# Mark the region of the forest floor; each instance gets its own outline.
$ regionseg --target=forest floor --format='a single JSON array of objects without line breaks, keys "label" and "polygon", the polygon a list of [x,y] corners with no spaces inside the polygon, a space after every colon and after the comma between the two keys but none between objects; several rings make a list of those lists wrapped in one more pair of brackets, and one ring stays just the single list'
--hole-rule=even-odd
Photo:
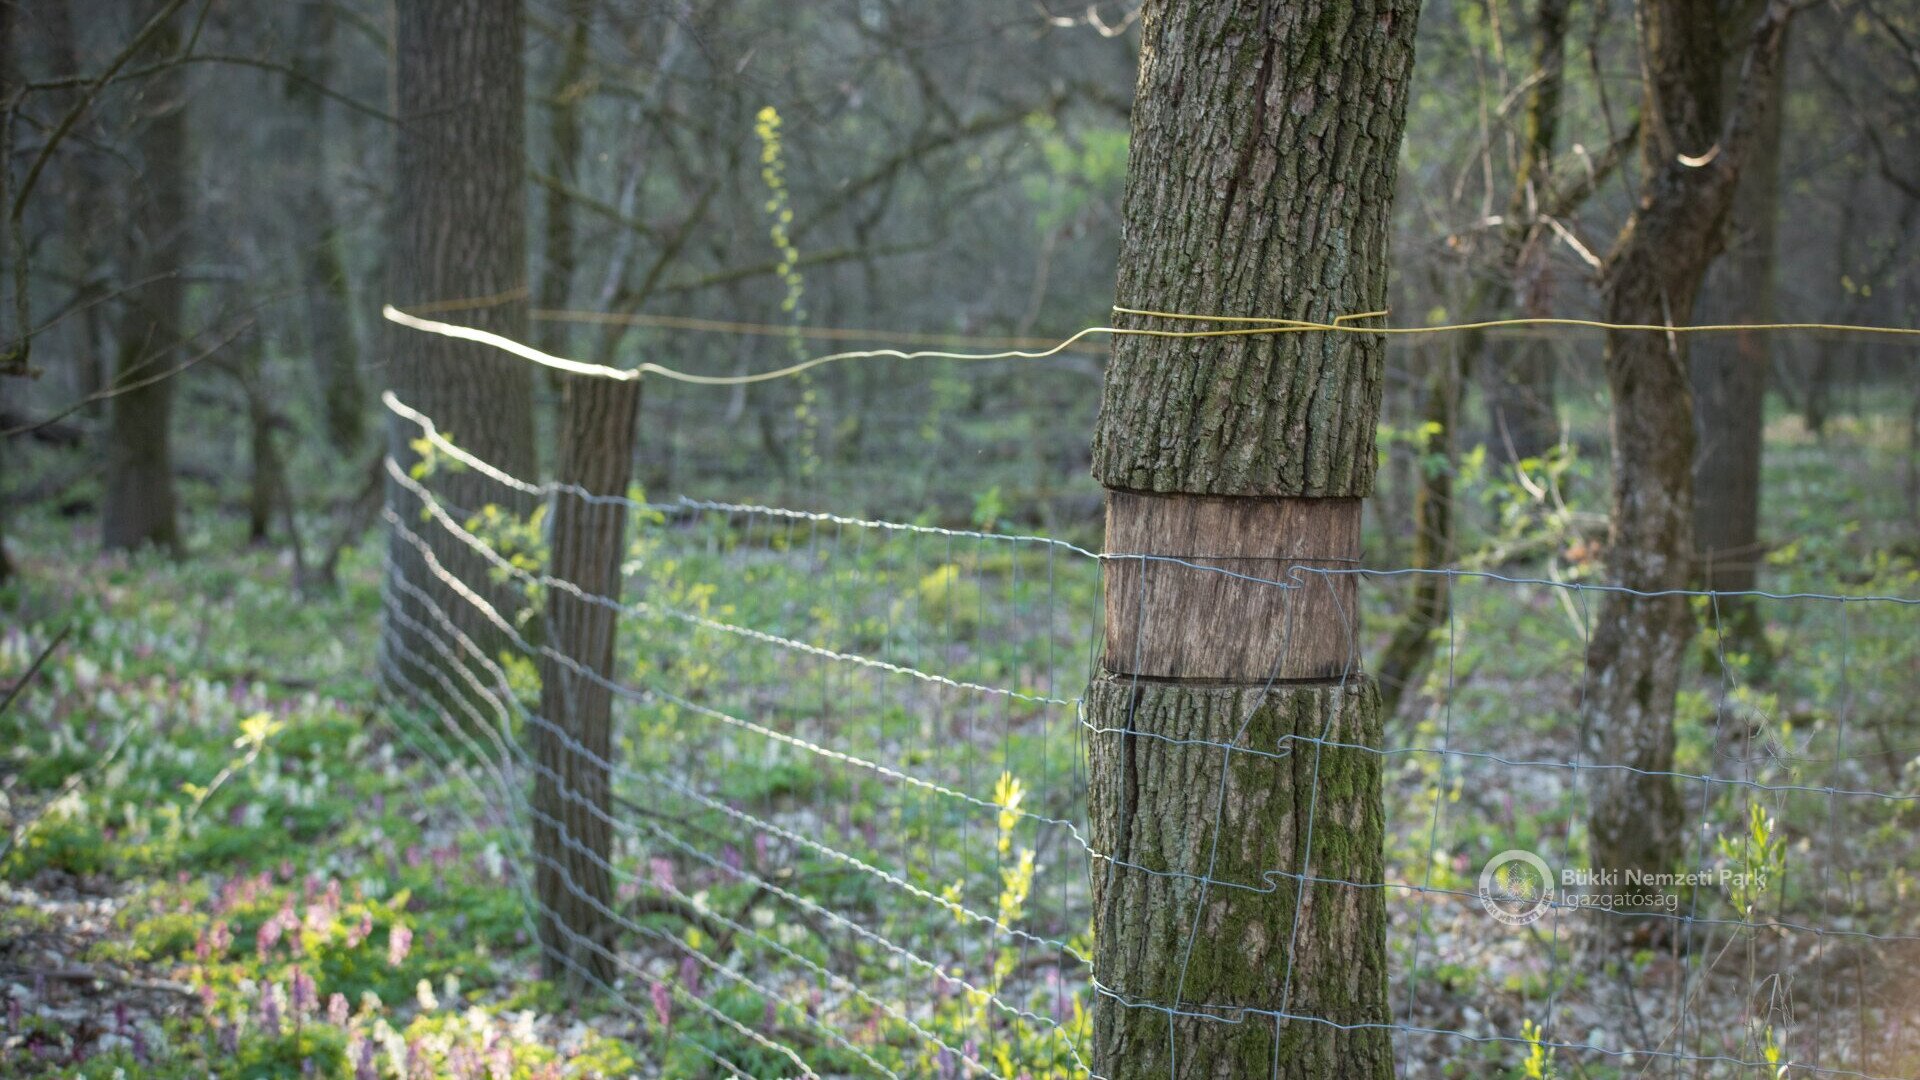
[{"label": "forest floor", "polygon": [[[623,624],[622,667],[639,692],[619,709],[627,820],[615,871],[638,916],[621,996],[576,998],[540,978],[526,905],[517,758],[464,747],[474,728],[383,701],[375,687],[380,543],[349,556],[336,594],[300,597],[285,559],[204,532],[189,559],[72,557],[97,545],[86,526],[51,518],[23,521],[0,647],[0,685],[13,685],[63,630],[66,634],[0,721],[0,792],[10,841],[0,864],[0,1072],[53,1076],[707,1076],[724,1060],[755,1076],[794,1075],[793,1053],[823,1075],[959,1075],[956,1051],[1007,1077],[1071,1075],[1086,1032],[1087,864],[1074,830],[1085,794],[1075,697],[1096,643],[1098,566],[1049,545],[733,513],[647,521],[628,563],[629,593],[651,605]],[[1551,583],[1461,579],[1445,643],[1386,736],[1393,1021],[1402,1076],[1749,1076],[1771,1053],[1806,1074],[1914,1075],[1920,1010],[1910,991],[1920,916],[1910,897],[1920,849],[1913,823],[1920,649],[1911,608],[1871,603],[1767,602],[1768,657],[1708,636],[1680,699],[1678,772],[1720,780],[1685,784],[1693,865],[1766,865],[1758,896],[1705,890],[1688,899],[1700,937],[1591,949],[1581,912],[1514,929],[1485,916],[1472,889],[1487,856],[1522,847],[1574,867],[1584,846],[1577,704],[1592,597]],[[1840,418],[1823,445],[1785,421],[1769,434],[1769,589],[1920,596],[1920,572],[1897,492],[1897,427]],[[1517,577],[1591,580],[1598,570],[1589,527],[1598,482],[1589,466],[1562,476],[1568,514],[1509,515],[1514,488],[1481,478],[1470,550],[1552,551],[1544,562],[1489,565]],[[501,736],[516,744],[515,710],[538,697],[532,662],[502,657]],[[1369,641],[1391,630],[1400,586],[1370,582]]]}]

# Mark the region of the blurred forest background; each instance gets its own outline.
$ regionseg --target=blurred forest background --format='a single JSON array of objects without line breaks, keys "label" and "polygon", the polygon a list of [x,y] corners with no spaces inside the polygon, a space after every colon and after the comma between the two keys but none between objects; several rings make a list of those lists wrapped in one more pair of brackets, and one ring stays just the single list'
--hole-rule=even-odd
[{"label": "blurred forest background", "polygon": [[[206,1061],[245,1060],[253,1075],[431,1075],[473,1070],[704,1076],[767,1049],[658,996],[621,1022],[574,1023],[586,1005],[541,983],[498,863],[512,819],[444,824],[467,776],[374,723],[385,454],[418,436],[381,407],[392,363],[424,338],[381,319],[381,305],[500,328],[547,352],[600,364],[743,376],[839,349],[1043,350],[1111,315],[1140,27],[1135,3],[1073,0],[542,0],[424,4],[416,0],[0,0],[0,614],[0,668],[21,698],[0,709],[8,842],[0,861],[0,978],[15,987],[0,1070],[203,1076]],[[1389,323],[1407,326],[1534,315],[1598,318],[1601,268],[1640,192],[1644,69],[1630,0],[1429,0],[1423,5],[1392,227]],[[775,382],[719,388],[644,380],[631,477],[644,496],[763,504],[1100,545],[1102,494],[1088,467],[1108,340],[1094,335],[1045,360],[851,360]],[[1920,595],[1920,382],[1912,340],[1820,331],[1692,338],[1699,584],[1724,589]],[[1539,327],[1391,339],[1364,561],[1373,568],[1453,566],[1563,582],[1605,581],[1611,409],[1598,332]],[[1692,322],[1920,325],[1920,13],[1912,0],[1806,3],[1787,36],[1778,122],[1756,145],[1701,292]],[[1737,668],[1760,774],[1813,753],[1822,785],[1912,794],[1919,657],[1911,618],[1730,604],[1704,618],[1721,653],[1682,691],[1680,771],[1713,771],[1704,690]],[[965,623],[966,644],[910,662],[1070,696],[1098,585],[1062,579],[1036,631],[1024,562],[841,546],[851,577],[772,573],[729,601],[727,543],[771,561],[795,540],[749,514],[726,542],[690,530],[658,541],[639,576],[685,603],[820,614],[891,572],[914,617]],[[1551,757],[1581,664],[1580,614],[1544,593],[1512,606],[1443,601],[1412,578],[1371,584],[1363,642],[1400,740],[1509,733]],[[896,1028],[804,1000],[766,1026],[825,1073],[939,1074],[999,1038],[1005,1074],[1065,1075],[1086,1001],[1062,974],[989,947],[952,962],[1056,1024],[1043,1038],[935,981],[902,991],[878,965],[857,979],[889,1000],[938,998],[917,1021],[952,1042],[945,1058],[888,1057]],[[1389,868],[1406,875],[1463,874],[1508,838],[1571,843],[1564,792],[1440,772],[1429,762],[1390,776]],[[1774,901],[1852,913],[1878,933],[1911,935],[1912,819],[1833,817],[1816,807],[1785,858],[1820,867]],[[511,122],[461,144],[404,150],[405,19],[496,20],[525,65],[411,99],[503,102]],[[1426,1028],[1515,1034],[1539,1016],[1541,952],[1493,961],[1458,940],[1394,962],[1430,980],[1410,1018]],[[1846,954],[1808,981],[1846,990],[1858,1030],[1818,1035],[1829,1058],[1868,1076],[1920,1070],[1898,988],[1903,945]],[[1584,1043],[1682,1046],[1773,1045],[1751,998],[1718,1014],[1679,991],[1680,1037],[1591,986],[1569,998]],[[1082,798],[1070,731],[982,760],[974,791],[1067,817]],[[654,636],[621,641],[622,657],[694,680],[708,704],[803,676]],[[450,294],[411,265],[395,208],[423,198],[449,210],[448,245],[479,234],[473,289]],[[1421,1037],[1407,1075],[1530,1075],[1527,1046]],[[799,766],[725,783],[734,806],[859,801]],[[555,468],[560,386],[542,371],[531,382],[533,480]],[[722,964],[734,934],[663,900],[648,916]],[[623,853],[656,887],[698,893],[689,861],[658,846]],[[1077,891],[1012,907],[1062,939],[1086,932]],[[618,738],[630,761],[683,764],[647,711]],[[1009,610],[960,614],[955,582],[1010,574]],[[699,997],[737,1024],[776,1014],[759,989]],[[733,865],[800,849],[763,832],[724,841]],[[1740,43],[1762,4],[1721,0],[1718,25]],[[1750,806],[1729,796],[1699,814],[1739,834]],[[992,910],[1000,884],[989,823],[979,899]],[[1463,821],[1427,831],[1433,805],[1465,799]],[[1822,863],[1836,834],[1859,842],[1849,864]],[[1638,1075],[1602,1056],[1575,1075]],[[860,895],[830,892],[826,908],[864,911]],[[847,1045],[795,1031],[830,1020]],[[671,953],[648,964],[699,983]],[[832,842],[860,844],[858,809]],[[778,917],[825,935],[797,905]],[[1619,984],[1654,977],[1643,954]],[[1050,873],[1085,875],[1057,850]]]},{"label": "blurred forest background", "polygon": [[[818,5],[530,3],[526,11],[524,160],[478,163],[524,173],[532,341],[551,352],[625,367],[645,359],[712,374],[763,370],[803,351],[980,339],[1043,346],[1108,318],[1136,36],[1126,5],[967,4],[953,8],[852,0]],[[376,5],[31,4],[8,8],[9,161],[7,506],[14,517],[51,504],[79,520],[114,514],[101,468],[114,446],[137,447],[145,482],[120,497],[159,501],[173,484],[179,542],[202,551],[242,518],[250,541],[287,544],[285,505],[306,544],[324,547],[374,461],[385,356],[406,341],[377,317],[380,304],[459,299],[396,296],[388,286],[386,225],[396,190],[393,11]],[[1595,315],[1594,269],[1631,204],[1640,84],[1629,4],[1550,4],[1560,96],[1529,120],[1541,32],[1535,5],[1441,3],[1424,10],[1393,238],[1393,317],[1402,324],[1525,313]],[[1098,494],[1084,470],[1103,341],[1047,363],[838,365],[812,379],[715,393],[651,383],[644,396],[638,476],[650,491],[800,497],[847,508],[913,503],[965,521],[988,492],[992,517],[1059,528],[1092,521]],[[1791,31],[1781,134],[1703,294],[1702,320],[1904,323],[1913,311],[1916,184],[1914,13],[1885,3],[1812,5]],[[1596,336],[1534,331],[1474,343],[1476,357],[1447,337],[1396,344],[1389,356],[1390,481],[1370,529],[1374,546],[1403,550],[1412,540],[1410,472],[1437,365],[1461,368],[1456,446],[1511,461],[1563,441],[1589,463],[1606,458]],[[1820,436],[1833,416],[1913,417],[1912,373],[1902,341],[1808,334],[1703,343],[1697,352],[1745,348],[1761,356],[1772,410]],[[777,109],[793,281],[782,274],[755,118]],[[1516,201],[1516,171],[1534,167],[1534,138],[1559,178],[1593,178],[1543,223]],[[115,387],[186,366],[165,402],[114,403]]]}]

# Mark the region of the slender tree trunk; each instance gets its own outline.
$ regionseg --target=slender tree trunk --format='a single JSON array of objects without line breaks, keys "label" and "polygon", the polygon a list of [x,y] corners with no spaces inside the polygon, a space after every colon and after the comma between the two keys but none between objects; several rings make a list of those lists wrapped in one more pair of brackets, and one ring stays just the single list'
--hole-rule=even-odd
[{"label": "slender tree trunk", "polygon": [[[273,516],[281,508],[285,495],[285,473],[275,438],[280,417],[263,385],[264,343],[259,331],[252,331],[236,347],[241,353],[234,367],[245,399],[248,424],[249,491],[247,504],[249,545],[264,545],[270,538]],[[299,542],[289,529],[289,542],[297,547]]]},{"label": "slender tree trunk", "polygon": [[[1559,439],[1553,356],[1545,349],[1530,350],[1514,341],[1467,330],[1453,339],[1451,355],[1433,362],[1426,385],[1425,428],[1415,498],[1416,535],[1411,566],[1428,571],[1448,567],[1455,557],[1452,481],[1457,464],[1458,387],[1469,381],[1477,365],[1484,372],[1495,459],[1512,464],[1544,455]],[[1554,189],[1551,167],[1564,74],[1568,0],[1540,0],[1537,11],[1533,82],[1527,101],[1524,142],[1507,215],[1499,234],[1496,265],[1469,288],[1459,318],[1472,323],[1520,306],[1536,315],[1544,305],[1546,267],[1538,243],[1541,214],[1568,215],[1584,198]],[[1412,602],[1381,660],[1379,679],[1386,717],[1395,717],[1407,688],[1420,677],[1434,649],[1434,631],[1449,617],[1450,582],[1437,574],[1415,575]],[[1608,156],[1590,166],[1592,178],[1577,190],[1589,192],[1612,167]]]},{"label": "slender tree trunk", "polygon": [[[16,12],[10,4],[0,8],[0,108],[13,104],[19,80],[14,58]],[[0,205],[11,205],[14,143],[12,115],[0,117]],[[8,518],[13,496],[0,489],[0,587],[4,587],[16,572],[7,551]],[[0,261],[9,261],[18,256],[12,249],[13,231],[0,222]],[[0,334],[0,347],[6,348],[11,356],[15,340],[25,343],[30,326],[17,326],[9,333]],[[0,381],[15,375],[14,364],[25,364],[25,355],[16,360],[0,361]],[[0,478],[6,477],[7,440],[0,438]],[[0,382],[0,412],[4,412],[6,383]],[[8,273],[6,284],[0,284],[0,291],[19,280]],[[10,303],[5,310],[12,312],[19,310]],[[8,320],[0,315],[0,327]]]},{"label": "slender tree trunk", "polygon": [[[556,586],[546,593],[549,645],[600,677],[595,679],[549,657],[542,660],[541,716],[560,731],[540,727],[533,734],[541,770],[535,781],[533,849],[552,857],[536,867],[540,935],[549,977],[576,984],[612,982],[614,937],[610,815],[611,701],[607,683],[613,675],[617,614],[604,605],[590,603]],[[561,407],[557,479],[596,494],[625,495],[631,472],[639,383],[566,376]],[[627,514],[621,502],[590,502],[562,490],[554,496],[550,574],[594,596],[618,596]]]},{"label": "slender tree trunk", "polygon": [[[1776,0],[1755,32],[1731,125],[1723,127],[1722,66],[1728,43],[1714,6],[1683,0],[1640,0],[1639,13],[1647,92],[1642,129],[1643,184],[1637,205],[1606,263],[1603,276],[1606,319],[1618,323],[1687,324],[1701,282],[1720,245],[1742,165],[1777,103],[1772,76],[1787,15],[1786,3]],[[1675,693],[1693,623],[1684,595],[1639,596],[1613,592],[1600,605],[1590,649],[1585,723],[1598,745],[1599,761],[1616,768],[1595,770],[1590,823],[1595,868],[1622,872],[1668,873],[1679,856],[1682,805],[1672,777]],[[1688,588],[1693,556],[1693,419],[1684,336],[1618,331],[1607,335],[1605,360],[1612,397],[1612,500],[1608,568],[1613,584],[1644,593]]]},{"label": "slender tree trunk", "polygon": [[[151,545],[173,550],[180,546],[169,437],[175,379],[164,375],[179,363],[186,293],[182,273],[187,255],[189,163],[185,67],[164,68],[142,82],[137,104],[143,117],[135,140],[141,164],[140,181],[130,190],[131,228],[126,238],[128,277],[138,284],[124,296],[114,385],[121,388],[109,401],[102,534],[107,549],[131,549]],[[180,35],[177,15],[153,34],[144,53],[149,61],[170,57],[179,49]],[[145,19],[160,5],[141,2],[138,17]]]},{"label": "slender tree trunk", "polygon": [[[1520,161],[1504,227],[1500,291],[1509,304],[1516,298],[1534,309],[1546,260],[1524,258],[1551,181],[1550,169],[1557,132],[1565,70],[1565,47],[1570,0],[1542,0],[1537,4],[1532,77],[1535,83],[1529,93]],[[1540,457],[1559,441],[1556,365],[1549,350],[1525,350],[1509,340],[1495,339],[1485,355],[1484,367],[1489,426],[1496,460],[1511,462]],[[1470,321],[1479,316],[1470,312],[1463,316]]]},{"label": "slender tree trunk", "polygon": [[[400,0],[397,7],[397,180],[390,255],[390,291],[399,307],[465,298],[484,301],[459,315],[460,321],[521,340],[526,332],[526,302],[522,24],[520,0]],[[426,414],[464,448],[517,477],[532,477],[536,465],[531,404],[533,378],[526,363],[488,347],[395,327],[389,331],[390,384],[402,402]],[[504,646],[502,636],[473,606],[430,572],[419,550],[396,532],[391,546],[393,573],[428,594],[490,656]],[[531,510],[530,499],[471,470],[436,474],[431,480],[457,520],[493,503],[521,515]],[[483,595],[505,603],[512,594],[490,582],[485,561],[436,526],[423,531],[447,571]],[[389,451],[404,470],[416,460],[411,444],[421,433],[413,424],[394,416],[389,422]],[[419,525],[418,502],[402,485],[389,482],[386,506],[404,523]],[[383,635],[422,656],[433,654],[396,619],[383,626]],[[390,599],[426,624],[410,596],[396,592]]]},{"label": "slender tree trunk", "polygon": [[335,18],[333,0],[303,0],[297,16],[291,66],[305,79],[288,79],[286,93],[301,123],[286,132],[291,166],[301,181],[290,201],[297,261],[301,271],[308,341],[321,394],[322,413],[329,441],[338,451],[351,451],[361,443],[369,404],[358,371],[358,352],[350,313],[352,302],[342,239],[331,203],[325,152],[328,110],[326,99],[314,87],[327,84],[332,69],[331,44]]},{"label": "slender tree trunk", "polygon": [[[1314,574],[1358,556],[1361,500],[1372,491],[1383,340],[1349,333],[1192,338],[1118,337],[1093,442],[1093,476],[1108,489],[1109,552],[1176,557],[1209,570],[1149,559],[1108,559],[1107,650],[1088,698],[1096,969],[1093,1068],[1109,1077],[1387,1077],[1392,1067],[1387,1008],[1384,890],[1339,882],[1378,883],[1383,870],[1380,756],[1378,696],[1354,660],[1352,576]],[[1117,289],[1121,306],[1166,311],[1324,321],[1385,306],[1389,212],[1411,63],[1417,0],[1317,0],[1281,5],[1241,0],[1159,0],[1146,6]],[[1246,577],[1284,577],[1300,566],[1302,589],[1257,585]]]},{"label": "slender tree trunk", "polygon": [[[1454,352],[1443,344],[1439,355],[1428,357],[1430,368],[1423,391],[1422,436],[1414,465],[1417,480],[1413,505],[1415,529],[1411,566],[1423,569],[1447,568],[1454,559],[1453,481],[1457,460],[1455,432],[1460,380]],[[1408,612],[1382,655],[1378,674],[1383,716],[1391,721],[1414,682],[1420,678],[1434,649],[1433,634],[1448,619],[1451,580],[1440,574],[1415,574]]]},{"label": "slender tree trunk", "polygon": [[[1694,521],[1702,585],[1716,591],[1754,590],[1762,554],[1759,529],[1765,393],[1772,356],[1766,333],[1744,333],[1737,336],[1705,338],[1694,343],[1690,359],[1697,447],[1693,466],[1696,498]],[[1709,278],[1702,304],[1709,322],[1766,323],[1776,320],[1775,285],[1782,109],[1776,108],[1757,135],[1732,205],[1729,250]],[[1719,618],[1736,647],[1749,651],[1767,648],[1756,608],[1748,597],[1722,597],[1717,600]],[[1773,67],[1771,95],[1778,99],[1783,91],[1784,63]]]},{"label": "slender tree trunk", "polygon": [[[83,398],[96,394],[106,385],[106,354],[110,346],[106,320],[111,306],[97,302],[109,291],[110,250],[102,235],[111,232],[118,213],[110,200],[110,190],[99,174],[91,148],[69,143],[63,147],[61,171],[64,220],[61,231],[69,244],[72,273],[83,295],[76,299],[86,306],[72,317],[79,324],[73,332],[80,340],[75,352],[76,396]],[[89,74],[74,25],[74,8],[79,0],[43,5],[45,24],[57,76],[71,77]],[[86,415],[97,418],[105,414],[106,402],[94,401],[83,408]],[[62,96],[61,108],[69,107],[81,94],[77,90]]]}]

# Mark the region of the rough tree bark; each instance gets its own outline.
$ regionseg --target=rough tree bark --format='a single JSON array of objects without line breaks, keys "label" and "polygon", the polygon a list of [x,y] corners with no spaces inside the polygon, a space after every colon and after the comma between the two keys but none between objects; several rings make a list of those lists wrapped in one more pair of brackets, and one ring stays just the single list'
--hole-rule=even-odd
[{"label": "rough tree bark", "polygon": [[[1352,657],[1351,577],[1305,573],[1273,619],[1275,589],[1161,561],[1109,559],[1108,649],[1088,697],[1096,958],[1093,1067],[1108,1077],[1386,1077],[1392,1070],[1386,1029],[1387,1013],[1384,891],[1335,882],[1378,882],[1382,873],[1380,759],[1365,747],[1379,742],[1379,699]],[[1406,101],[1418,0],[1315,0],[1281,5],[1248,0],[1159,0],[1146,5],[1117,290],[1121,306],[1179,312],[1324,321],[1385,306],[1389,211]],[[1357,557],[1360,501],[1372,488],[1384,342],[1373,335],[1292,333],[1195,339],[1118,337],[1093,443],[1093,476],[1109,490],[1108,547],[1117,553],[1163,555],[1264,577]],[[1198,651],[1194,639],[1229,642],[1250,629],[1263,639],[1251,647]]]},{"label": "rough tree bark", "polygon": [[[1694,516],[1700,580],[1704,588],[1721,591],[1754,590],[1763,549],[1758,541],[1765,395],[1773,355],[1766,333],[1743,333],[1736,336],[1704,338],[1694,344],[1690,357],[1697,447],[1693,465],[1696,499]],[[1776,321],[1775,280],[1782,109],[1775,108],[1757,134],[1732,204],[1729,248],[1707,280],[1701,304],[1708,322],[1763,323]],[[1756,606],[1746,597],[1722,597],[1717,600],[1719,620],[1735,647],[1748,651],[1767,649]],[[1770,95],[1778,100],[1783,91],[1783,62],[1773,67]]]},{"label": "rough tree bark", "polygon": [[[1773,73],[1790,8],[1783,0],[1771,2],[1752,33],[1731,122],[1723,122],[1723,64],[1730,40],[1715,5],[1682,0],[1640,0],[1639,15],[1646,93],[1641,129],[1642,180],[1637,205],[1605,262],[1602,281],[1606,319],[1612,323],[1689,324],[1699,286],[1720,245],[1742,167],[1777,103]],[[1674,747],[1673,714],[1678,677],[1695,626],[1684,595],[1642,596],[1612,592],[1602,602],[1591,641],[1584,721],[1602,763],[1632,768],[1595,770],[1589,820],[1594,867],[1619,872],[1668,873],[1679,855],[1682,804],[1671,776]],[[1685,336],[1615,330],[1606,336],[1605,363],[1612,396],[1612,491],[1608,570],[1613,584],[1646,593],[1688,588],[1693,561],[1693,420]]]},{"label": "rough tree bark", "polygon": [[[397,177],[389,254],[391,295],[401,308],[438,301],[480,299],[460,320],[516,339],[524,339],[526,270],[522,34],[519,0],[402,0],[397,7],[396,98],[401,123],[396,150]],[[464,448],[515,476],[530,477],[536,466],[531,405],[533,378],[525,362],[485,346],[394,327],[389,330],[390,384],[402,402],[426,414]],[[390,547],[392,572],[428,594],[491,656],[504,645],[493,625],[430,573],[419,550],[396,533]],[[469,470],[435,475],[439,495],[458,519],[491,503],[521,514],[532,508],[528,498]],[[436,556],[448,571],[483,595],[505,599],[505,589],[491,585],[483,559],[441,529],[427,529]],[[389,452],[404,470],[416,460],[411,444],[421,433],[411,422],[389,418]],[[385,503],[403,521],[417,523],[419,506],[403,485],[389,481]],[[423,656],[434,655],[428,643],[415,639],[397,619],[383,625],[383,637]],[[390,599],[424,625],[428,620],[408,595],[395,590]]]},{"label": "rough tree bark", "polygon": [[303,78],[288,78],[285,91],[301,122],[284,133],[291,166],[300,181],[290,202],[297,259],[300,267],[309,347],[321,392],[322,412],[329,441],[337,449],[348,452],[360,444],[369,403],[360,380],[356,342],[350,314],[351,298],[342,241],[331,203],[324,150],[328,108],[326,99],[315,87],[327,84],[332,65],[331,44],[335,18],[333,0],[304,0],[298,11],[291,66]]},{"label": "rough tree bark", "polygon": [[[611,700],[608,685],[547,656],[541,661],[540,715],[560,730],[539,727],[532,733],[540,768],[534,788],[533,848],[552,857],[536,866],[540,935],[548,976],[578,985],[613,980],[614,922],[606,915],[614,906],[610,817]],[[625,495],[630,477],[640,383],[565,377],[559,424],[560,449],[556,478],[596,494]],[[618,596],[627,515],[624,503],[587,501],[564,491],[556,493],[552,519],[551,575],[596,596]],[[612,678],[617,614],[604,605],[586,602],[566,589],[550,586],[546,597],[549,646],[606,680]]]},{"label": "rough tree bark", "polygon": [[[140,182],[129,191],[131,227],[126,235],[128,280],[139,283],[124,296],[113,385],[120,388],[110,400],[106,445],[102,538],[107,549],[132,549],[150,545],[175,550],[180,546],[169,437],[175,379],[161,376],[179,363],[186,291],[182,273],[187,254],[188,172],[189,165],[185,66],[163,68],[142,82],[136,105],[142,116],[135,142],[141,164]],[[143,54],[150,61],[170,57],[180,48],[178,16],[168,19],[150,38]],[[143,2],[137,7],[138,19],[150,18],[163,5]]]}]

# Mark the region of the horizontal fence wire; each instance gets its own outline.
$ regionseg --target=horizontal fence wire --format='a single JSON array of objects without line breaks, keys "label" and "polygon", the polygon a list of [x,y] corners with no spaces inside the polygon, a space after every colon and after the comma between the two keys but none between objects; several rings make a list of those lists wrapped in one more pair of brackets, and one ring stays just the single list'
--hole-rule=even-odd
[{"label": "horizontal fence wire", "polygon": [[[584,972],[630,1023],[729,1075],[1089,1075],[1093,1009],[1150,1010],[1183,1023],[1275,1026],[1388,1031],[1401,1075],[1438,1075],[1449,1059],[1514,1064],[1548,1051],[1578,1075],[1915,1076],[1896,958],[1920,940],[1920,919],[1896,869],[1917,854],[1905,808],[1920,797],[1892,731],[1920,675],[1919,597],[1803,591],[1650,591],[1481,571],[1294,566],[1267,576],[1149,552],[1098,552],[1057,540],[720,501],[635,499],[513,476],[454,444],[427,416],[387,394],[387,407],[420,430],[420,466],[385,466],[407,512],[385,514],[395,547],[384,604],[394,646],[380,658],[401,739],[472,785],[468,827],[499,835],[532,924],[555,915],[528,884],[543,866],[619,932],[615,942],[574,941],[603,955],[614,978]],[[1346,577],[1363,589],[1351,619],[1363,649],[1393,588],[1416,574],[1437,577],[1449,604],[1431,674],[1377,745],[1323,727],[1256,742],[1251,717],[1282,683],[1251,687],[1245,721],[1229,734],[1150,730],[1096,720],[1084,689],[1102,669],[1102,568],[1121,560],[1161,583],[1206,574],[1291,600]],[[1309,907],[1376,893],[1387,907],[1389,1017],[1357,1024],[1296,1006],[1290,965],[1277,1001],[1141,997],[1102,979],[1090,930],[1097,880],[1163,879],[1185,927],[1181,965],[1190,963],[1207,904],[1231,896],[1287,896],[1295,935]],[[1509,847],[1570,871],[1581,863],[1597,786],[1623,778],[1672,784],[1684,805],[1684,865],[1709,877],[1660,907],[1592,902],[1576,884],[1552,892],[1520,928],[1495,919],[1475,869]],[[1696,608],[1716,656],[1683,676],[1673,768],[1608,759],[1586,716],[1599,607],[1670,596]],[[1133,754],[1218,755],[1219,786],[1191,794],[1204,807],[1178,849],[1132,857],[1105,850],[1087,810],[1092,758],[1127,745]],[[546,573],[536,545],[484,509],[527,497],[618,505],[629,517],[619,591],[599,596]],[[1356,755],[1377,763],[1384,791],[1385,874],[1349,881],[1316,866],[1324,762]],[[1289,761],[1307,796],[1300,857],[1223,870],[1222,845],[1278,847],[1279,837],[1231,834],[1224,791],[1231,769]],[[1768,688],[1749,684],[1727,651],[1726,606],[1759,604],[1793,644],[1795,672]],[[540,615],[555,589],[610,614],[619,630],[615,668],[602,672],[545,640]],[[601,756],[538,706],[540,671],[565,672],[612,699],[615,749]],[[528,796],[538,781],[611,831],[612,848],[597,853]],[[541,739],[610,776],[611,797],[597,800],[528,749]],[[450,469],[485,478],[499,498],[456,509],[434,487]],[[1763,819],[1761,890],[1731,892],[1717,871],[1747,864]],[[581,856],[610,878],[618,900],[605,905],[574,874]],[[1594,925],[1642,941],[1620,957],[1595,958]],[[562,851],[536,851],[524,835],[536,820],[558,832]],[[1347,691],[1364,686],[1355,653]]]}]

